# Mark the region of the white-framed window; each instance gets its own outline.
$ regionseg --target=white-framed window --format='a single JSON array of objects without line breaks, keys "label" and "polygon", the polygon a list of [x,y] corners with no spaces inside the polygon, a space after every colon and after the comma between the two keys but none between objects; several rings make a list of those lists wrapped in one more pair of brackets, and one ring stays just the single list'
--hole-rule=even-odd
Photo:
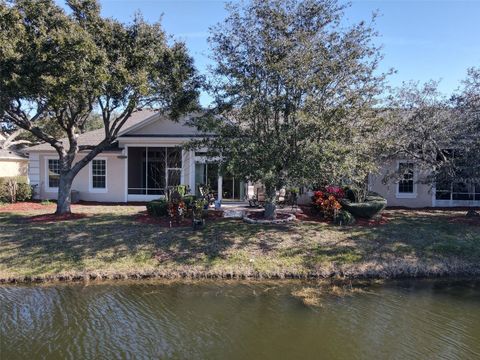
[{"label": "white-framed window", "polygon": [[396,195],[397,198],[417,198],[417,188],[415,172],[415,166],[413,162],[409,161],[402,161],[397,161],[397,169],[400,175],[400,179],[397,184],[397,188]]},{"label": "white-framed window", "polygon": [[58,190],[59,185],[60,173],[60,166],[58,158],[51,157],[47,157],[45,160],[45,164],[46,174],[45,178],[46,190],[54,192]]},{"label": "white-framed window", "polygon": [[89,165],[90,169],[89,176],[89,192],[107,192],[107,158],[96,158],[91,160]]}]

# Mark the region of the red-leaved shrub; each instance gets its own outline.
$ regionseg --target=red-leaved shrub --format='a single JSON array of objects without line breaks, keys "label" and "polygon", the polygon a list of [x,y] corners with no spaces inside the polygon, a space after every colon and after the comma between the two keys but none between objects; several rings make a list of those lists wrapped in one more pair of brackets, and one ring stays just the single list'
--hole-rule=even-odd
[{"label": "red-leaved shrub", "polygon": [[327,186],[320,190],[315,191],[312,197],[312,206],[322,214],[326,218],[330,219],[334,219],[335,215],[342,207],[339,201],[341,199],[345,196],[345,191],[341,187],[335,186]]}]

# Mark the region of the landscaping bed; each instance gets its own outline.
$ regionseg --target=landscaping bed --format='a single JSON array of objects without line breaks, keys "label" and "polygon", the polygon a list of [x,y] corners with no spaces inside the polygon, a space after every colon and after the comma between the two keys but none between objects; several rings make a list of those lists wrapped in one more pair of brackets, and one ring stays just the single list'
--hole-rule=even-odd
[{"label": "landscaping bed", "polygon": [[[169,217],[163,216],[153,216],[148,214],[147,211],[143,211],[138,214],[135,218],[138,222],[145,224],[152,224],[157,225],[161,227],[173,228],[180,227],[192,227],[192,217],[183,217],[180,221],[176,221]],[[222,218],[223,212],[224,211],[210,210],[206,218],[207,221],[214,221]]]},{"label": "landscaping bed", "polygon": [[28,202],[6,203],[0,205],[0,212],[22,212],[34,210],[44,210],[48,209],[50,211],[56,207],[56,203],[45,203],[29,201]]},{"label": "landscaping bed", "polygon": [[337,226],[324,222],[303,220],[281,225],[249,225],[240,220],[220,219],[218,212],[216,221],[207,220],[204,228],[193,232],[192,226],[172,228],[159,226],[154,223],[145,223],[138,220],[145,208],[140,206],[73,205],[74,212],[89,216],[68,221],[34,222],[28,220],[50,214],[53,209],[49,206],[37,210],[0,212],[0,281],[7,282],[164,277],[169,278],[183,277],[194,278],[216,277],[221,278],[306,278],[319,277],[376,278],[480,275],[480,228],[478,224],[458,222],[466,213],[456,211],[384,210],[385,223],[371,225]]}]

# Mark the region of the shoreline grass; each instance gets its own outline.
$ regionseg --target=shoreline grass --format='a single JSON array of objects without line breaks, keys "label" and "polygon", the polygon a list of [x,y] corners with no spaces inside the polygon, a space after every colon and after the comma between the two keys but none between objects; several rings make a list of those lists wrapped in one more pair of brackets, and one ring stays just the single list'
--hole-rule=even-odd
[{"label": "shoreline grass", "polygon": [[156,225],[137,222],[136,215],[145,208],[137,206],[76,205],[74,212],[89,214],[86,218],[52,223],[36,223],[28,221],[31,216],[48,213],[49,209],[12,213],[0,212],[0,283],[158,278],[173,279],[305,279],[342,278],[354,279],[421,278],[453,276],[480,276],[480,226],[454,221],[463,217],[465,213],[453,211],[388,210],[389,223],[375,227],[341,227],[315,222],[297,222],[286,225],[250,225],[237,220],[223,220],[211,222],[202,230],[194,231],[190,228],[161,228]]}]

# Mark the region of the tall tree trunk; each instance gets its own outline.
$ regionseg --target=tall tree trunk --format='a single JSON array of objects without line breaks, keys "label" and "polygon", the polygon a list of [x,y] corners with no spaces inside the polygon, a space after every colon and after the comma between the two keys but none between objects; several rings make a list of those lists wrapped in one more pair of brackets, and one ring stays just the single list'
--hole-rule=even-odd
[{"label": "tall tree trunk", "polygon": [[71,190],[74,177],[69,173],[65,174],[66,173],[61,173],[60,175],[58,192],[57,207],[55,214],[60,215],[67,214],[71,214]]}]

